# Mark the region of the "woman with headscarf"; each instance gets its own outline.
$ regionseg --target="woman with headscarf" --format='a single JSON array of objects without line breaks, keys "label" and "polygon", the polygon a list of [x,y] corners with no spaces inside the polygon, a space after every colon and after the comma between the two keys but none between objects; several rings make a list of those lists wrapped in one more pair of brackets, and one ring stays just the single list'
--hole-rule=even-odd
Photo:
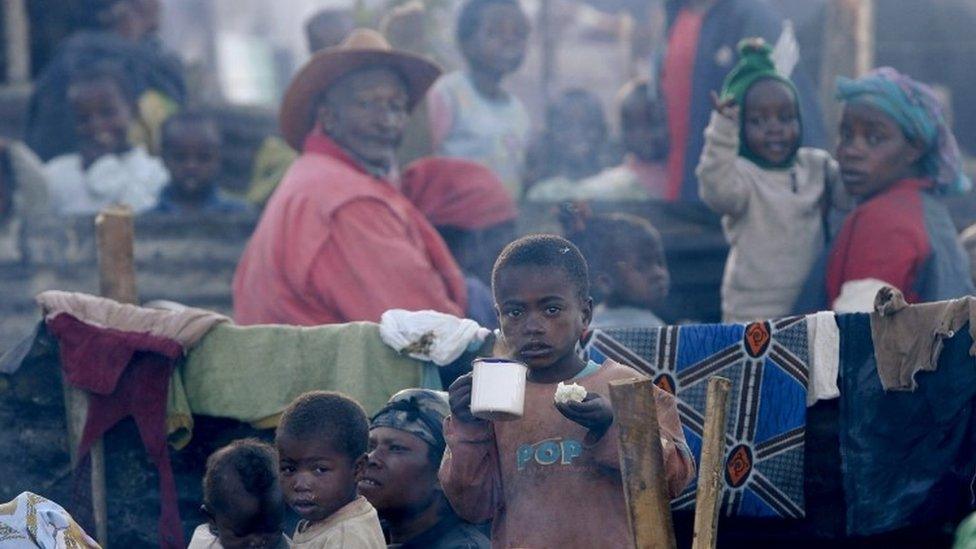
[{"label": "woman with headscarf", "polygon": [[359,480],[359,490],[377,510],[387,531],[391,547],[402,549],[488,549],[488,538],[474,526],[461,520],[450,507],[439,485],[437,474],[446,445],[443,433],[443,420],[451,412],[445,394],[425,389],[406,389],[395,394],[384,407],[371,419],[368,460]]},{"label": "woman with headscarf", "polygon": [[888,67],[875,70],[856,80],[841,78],[838,83],[838,99],[846,103],[842,117],[837,155],[845,188],[858,205],[846,220],[830,251],[826,262],[825,295],[820,306],[828,306],[839,312],[871,311],[877,291],[884,286],[894,286],[912,303],[950,299],[974,293],[966,256],[959,243],[948,210],[936,199],[936,195],[966,192],[972,185],[962,170],[959,149],[944,117],[942,107],[930,88]]}]

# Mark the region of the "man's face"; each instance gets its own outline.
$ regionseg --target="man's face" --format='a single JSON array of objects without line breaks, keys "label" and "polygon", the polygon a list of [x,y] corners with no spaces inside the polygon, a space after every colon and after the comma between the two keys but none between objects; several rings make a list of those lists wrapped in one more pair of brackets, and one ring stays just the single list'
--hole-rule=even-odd
[{"label": "man's face", "polygon": [[386,427],[377,427],[370,431],[368,460],[358,483],[359,492],[376,508],[381,517],[393,517],[399,515],[411,515],[432,505],[438,493],[437,467],[433,465],[429,457],[430,446],[417,436],[404,431]]},{"label": "man's face", "polygon": [[172,182],[183,195],[190,196],[202,196],[213,188],[221,168],[220,137],[219,132],[214,125],[206,122],[195,123],[191,122],[185,123],[181,122],[168,129],[163,140],[163,160],[171,176]]},{"label": "man's face", "polygon": [[409,96],[403,80],[393,71],[385,68],[376,68],[353,73],[338,82],[326,95],[325,100],[318,110],[319,121],[329,136],[358,159],[373,168],[388,170],[393,164],[396,150],[401,141],[404,127],[407,121]]}]

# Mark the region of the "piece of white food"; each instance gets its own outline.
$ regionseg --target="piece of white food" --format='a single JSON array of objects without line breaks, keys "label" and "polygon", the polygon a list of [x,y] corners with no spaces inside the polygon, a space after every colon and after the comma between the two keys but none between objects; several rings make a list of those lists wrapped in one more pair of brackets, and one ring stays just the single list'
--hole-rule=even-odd
[{"label": "piece of white food", "polygon": [[582,402],[588,393],[584,387],[576,383],[568,384],[559,381],[554,397],[555,403]]}]

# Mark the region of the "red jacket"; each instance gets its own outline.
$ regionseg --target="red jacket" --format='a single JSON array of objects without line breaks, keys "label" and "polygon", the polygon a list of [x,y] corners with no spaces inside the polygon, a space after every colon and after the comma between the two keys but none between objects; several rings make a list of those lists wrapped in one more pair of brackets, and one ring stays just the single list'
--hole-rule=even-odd
[{"label": "red jacket", "polygon": [[396,308],[412,310],[431,309],[463,317],[466,305],[465,280],[444,242],[419,211],[387,182],[373,177],[360,168],[335,143],[321,133],[311,133],[306,141],[304,153],[297,159],[270,200],[238,266],[233,285],[235,320],[241,324],[270,324],[315,325],[361,321],[378,322],[383,311]]}]

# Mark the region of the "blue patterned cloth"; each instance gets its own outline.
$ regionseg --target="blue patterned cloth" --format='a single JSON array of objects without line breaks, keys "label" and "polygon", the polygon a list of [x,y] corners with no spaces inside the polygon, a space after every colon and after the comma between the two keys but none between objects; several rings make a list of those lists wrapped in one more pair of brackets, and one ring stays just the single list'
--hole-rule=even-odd
[{"label": "blue patterned cloth", "polygon": [[[804,518],[804,444],[808,374],[807,326],[804,316],[743,325],[699,325],[675,327],[596,330],[584,341],[584,355],[600,364],[608,358],[636,368],[653,379],[658,386],[677,396],[679,413],[687,441],[696,458],[700,460],[708,378],[721,375],[732,382],[726,439],[725,484],[721,509],[726,516]],[[696,483],[692,485],[672,503],[677,510],[694,506]]]}]

